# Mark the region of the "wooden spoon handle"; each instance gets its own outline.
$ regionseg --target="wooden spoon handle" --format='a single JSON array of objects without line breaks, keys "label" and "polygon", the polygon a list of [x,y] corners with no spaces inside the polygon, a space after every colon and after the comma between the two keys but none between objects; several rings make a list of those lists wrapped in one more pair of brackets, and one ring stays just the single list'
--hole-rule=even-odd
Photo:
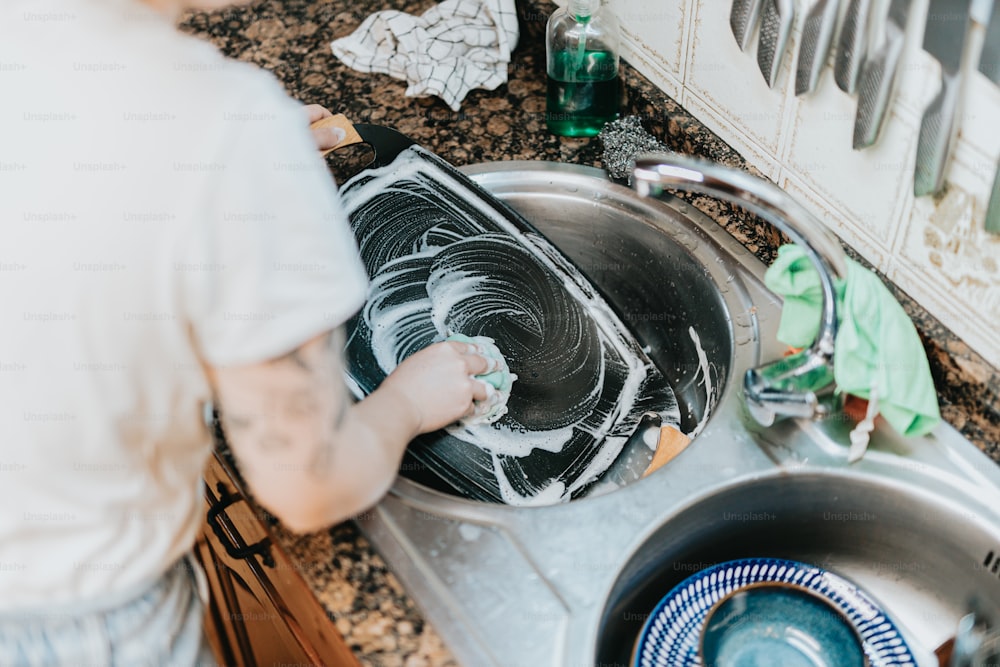
[{"label": "wooden spoon handle", "polygon": [[322,152],[323,157],[331,152],[345,146],[357,143],[362,143],[363,140],[347,117],[342,114],[335,114],[335,115],[321,119],[311,124],[310,128],[338,127],[344,130],[346,135],[344,140],[335,146]]},{"label": "wooden spoon handle", "polygon": [[672,460],[684,450],[691,441],[689,437],[671,425],[663,425],[660,429],[660,433],[653,459],[643,474],[643,477],[647,476]]}]

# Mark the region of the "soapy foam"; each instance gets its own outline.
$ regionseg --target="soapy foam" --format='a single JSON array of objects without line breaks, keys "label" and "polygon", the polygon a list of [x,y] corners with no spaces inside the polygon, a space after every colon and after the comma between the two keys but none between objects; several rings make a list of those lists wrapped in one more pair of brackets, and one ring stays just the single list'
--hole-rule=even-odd
[{"label": "soapy foam", "polygon": [[709,362],[706,354],[700,342],[700,338],[693,327],[689,327],[689,335],[694,343],[699,362],[699,368],[698,372],[702,377],[701,383],[705,388],[705,393],[706,397],[705,406],[705,412],[697,425],[689,435],[692,439],[701,433],[710,419],[712,407],[717,398],[715,395],[715,390],[712,379],[712,367]]},{"label": "soapy foam", "polygon": [[[502,428],[503,421],[492,426],[451,426],[448,433],[489,453],[504,502],[515,505],[548,504],[568,499],[572,493],[597,479],[615,460],[628,437],[610,433],[635,405],[651,364],[638,356],[627,340],[617,317],[581,274],[541,237],[524,232],[477,198],[463,198],[463,204],[474,206],[510,238],[481,229],[459,231],[442,224],[424,231],[402,256],[377,263],[363,317],[371,333],[371,349],[381,370],[388,375],[404,357],[435,340],[442,340],[452,331],[473,334],[463,330],[463,323],[505,317],[542,336],[546,323],[524,307],[523,296],[512,291],[501,281],[489,279],[487,275],[443,261],[452,253],[461,253],[463,243],[487,240],[502,247],[508,243],[511,251],[526,251],[558,278],[569,297],[582,304],[595,327],[600,349],[611,350],[616,361],[624,364],[625,378],[615,404],[595,426],[578,421],[560,428],[537,430]],[[535,449],[560,453],[576,432],[587,431],[600,446],[582,473],[568,486],[557,480],[528,497],[517,492],[508,477],[500,457],[526,457]],[[390,196],[397,182],[429,176],[437,182],[454,183],[450,175],[430,163],[419,159],[398,159],[389,166],[366,172],[365,181],[345,186],[344,200],[349,209],[376,196]],[[362,220],[356,224],[362,255],[389,256],[400,248],[386,248],[393,236],[364,233],[382,221]],[[601,395],[607,371],[604,354],[595,360],[597,373],[585,400],[596,401]],[[399,294],[412,291],[415,285],[425,285],[425,293],[415,300],[399,300]],[[449,207],[450,203],[435,200],[432,205]]]}]

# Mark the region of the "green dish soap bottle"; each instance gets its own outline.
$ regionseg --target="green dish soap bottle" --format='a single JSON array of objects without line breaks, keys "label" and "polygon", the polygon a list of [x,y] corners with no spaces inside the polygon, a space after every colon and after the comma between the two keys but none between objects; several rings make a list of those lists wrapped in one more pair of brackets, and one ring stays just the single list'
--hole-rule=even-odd
[{"label": "green dish soap bottle", "polygon": [[546,123],[549,130],[558,135],[578,137],[597,136],[605,123],[618,119],[620,104],[619,51],[619,24],[613,13],[598,0],[568,0],[568,6],[557,9],[548,20],[546,31],[547,81]]}]

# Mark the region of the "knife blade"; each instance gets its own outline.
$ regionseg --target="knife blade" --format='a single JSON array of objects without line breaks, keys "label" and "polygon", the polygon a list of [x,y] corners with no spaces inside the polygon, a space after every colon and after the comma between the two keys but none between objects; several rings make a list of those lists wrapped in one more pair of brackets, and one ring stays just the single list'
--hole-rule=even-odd
[{"label": "knife blade", "polygon": [[881,132],[889,102],[894,86],[897,68],[903,50],[907,18],[910,7],[910,0],[892,0],[889,6],[880,46],[866,59],[862,69],[858,90],[859,96],[853,135],[853,148],[858,149],[870,146],[876,142]]},{"label": "knife blade", "polygon": [[[994,0],[991,17],[988,26],[978,69],[982,73],[995,83],[1000,85],[1000,0]],[[985,228],[988,233],[995,234],[1000,234],[1000,165],[998,165],[991,192],[985,220]]]},{"label": "knife blade", "polygon": [[807,93],[815,88],[821,71],[827,61],[839,11],[839,0],[816,0],[806,16],[802,34],[802,39],[797,66],[795,90],[796,95]]},{"label": "knife blade", "polygon": [[961,74],[962,57],[965,52],[967,35],[970,27],[970,11],[973,0],[931,0],[924,34],[923,48],[941,64],[941,84],[939,92],[928,106],[923,115],[918,138],[914,176],[914,195],[919,196],[937,194],[943,188],[946,163],[950,155],[956,128],[955,120],[960,102],[963,78]]},{"label": "knife blade", "polygon": [[764,0],[762,12],[757,58],[759,67],[769,87],[773,87],[789,37],[794,19],[794,0]]},{"label": "knife blade", "polygon": [[989,234],[1000,235],[1000,165],[998,165],[994,178],[992,189],[990,194],[986,217],[984,223],[985,229]]},{"label": "knife blade", "polygon": [[861,68],[868,50],[869,19],[871,11],[872,0],[850,0],[844,18],[838,39],[837,54],[834,65],[834,79],[840,89],[852,95],[857,89]]},{"label": "knife blade", "polygon": [[750,41],[750,37],[758,21],[763,0],[733,0],[730,16],[730,25],[740,49],[745,51]]},{"label": "knife blade", "polygon": [[1000,0],[994,0],[991,15],[988,24],[978,67],[979,71],[1000,86]]}]

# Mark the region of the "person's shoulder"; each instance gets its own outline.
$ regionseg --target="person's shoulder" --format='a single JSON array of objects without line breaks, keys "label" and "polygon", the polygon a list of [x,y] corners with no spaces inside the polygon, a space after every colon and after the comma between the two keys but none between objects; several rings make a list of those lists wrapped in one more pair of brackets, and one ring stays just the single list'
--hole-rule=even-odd
[{"label": "person's shoulder", "polygon": [[66,20],[46,22],[35,20],[34,0],[0,0],[0,59],[36,64],[38,85],[75,97],[81,107],[121,107],[126,111],[139,107],[205,121],[221,112],[236,112],[241,108],[274,108],[291,103],[277,79],[264,69],[226,56],[215,43],[183,32],[168,19],[138,0],[46,0],[45,16],[54,13]]}]

